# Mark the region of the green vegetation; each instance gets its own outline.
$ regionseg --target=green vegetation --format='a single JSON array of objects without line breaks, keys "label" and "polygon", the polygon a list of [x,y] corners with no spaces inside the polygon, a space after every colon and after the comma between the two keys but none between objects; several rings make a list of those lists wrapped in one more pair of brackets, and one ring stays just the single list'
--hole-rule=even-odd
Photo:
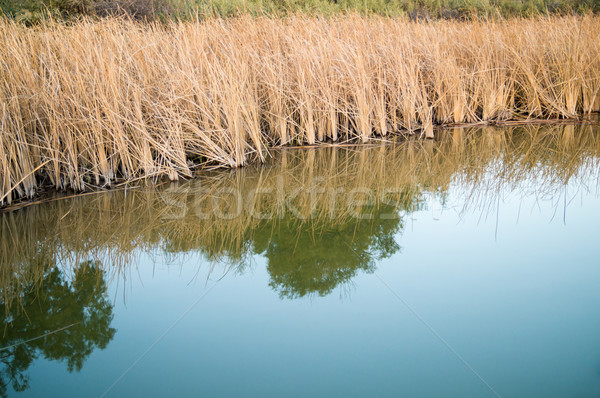
[{"label": "green vegetation", "polygon": [[85,16],[101,16],[125,14],[137,19],[145,20],[178,18],[183,19],[198,16],[202,18],[216,16],[224,17],[237,16],[242,14],[259,15],[286,15],[298,13],[314,15],[328,15],[351,12],[417,19],[434,19],[438,18],[455,19],[468,19],[476,17],[495,17],[526,16],[559,13],[557,14],[596,12],[600,11],[600,2],[596,0],[0,0],[0,7],[5,13],[22,21],[32,23],[49,17],[58,18]]},{"label": "green vegetation", "polygon": [[[40,355],[49,360],[65,362],[69,372],[81,370],[85,361],[96,348],[104,349],[113,338],[116,330],[110,326],[113,316],[113,306],[107,298],[105,276],[98,263],[90,262],[81,263],[74,271],[72,275],[65,275],[51,260],[41,257],[33,263],[26,264],[24,271],[28,272],[32,268],[39,268],[42,274],[36,279],[20,278],[12,278],[11,284],[20,284],[9,289],[22,292],[16,297],[11,297],[10,301],[17,301],[18,305],[13,307],[4,297],[0,296],[0,317],[4,329],[0,337],[0,397],[6,397],[9,385],[15,391],[26,391],[30,382],[26,371]],[[5,291],[8,286],[2,286],[1,291]]]},{"label": "green vegetation", "polygon": [[380,215],[397,214],[398,211],[414,207],[413,196],[407,196],[408,202],[399,201],[399,206],[382,204],[364,209],[371,219],[358,221],[350,218],[341,223],[325,223],[321,220],[311,220],[301,226],[292,214],[280,221],[263,221],[251,235],[251,240],[254,254],[262,254],[267,260],[267,269],[271,278],[269,285],[279,293],[280,297],[292,299],[317,294],[322,297],[329,294],[338,286],[348,284],[360,271],[370,273],[376,269],[376,261],[389,257],[401,249],[394,239],[394,235],[404,229],[403,220],[398,217],[386,218]]}]

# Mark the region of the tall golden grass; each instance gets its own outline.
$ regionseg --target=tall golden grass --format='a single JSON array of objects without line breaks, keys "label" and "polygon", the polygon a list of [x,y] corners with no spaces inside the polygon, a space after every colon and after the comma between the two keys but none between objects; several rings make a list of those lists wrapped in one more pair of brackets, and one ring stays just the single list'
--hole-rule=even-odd
[{"label": "tall golden grass", "polygon": [[357,139],[365,142],[400,130],[432,136],[435,125],[537,118],[570,118],[600,110],[600,16],[547,17],[481,22],[440,21],[428,23],[415,23],[397,19],[351,16],[321,18],[297,16],[277,19],[244,17],[227,20],[145,25],[122,20],[80,21],[68,26],[50,22],[32,29],[1,19],[0,23],[0,206],[22,197],[31,197],[41,184],[80,190],[125,179],[166,176],[172,179],[192,175],[196,165],[208,162],[234,167],[246,164],[251,159],[265,160],[271,146]]}]

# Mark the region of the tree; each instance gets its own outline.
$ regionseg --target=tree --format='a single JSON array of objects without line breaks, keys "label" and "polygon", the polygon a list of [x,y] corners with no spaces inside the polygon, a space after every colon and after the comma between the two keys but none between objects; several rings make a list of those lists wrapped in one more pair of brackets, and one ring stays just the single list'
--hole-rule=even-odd
[{"label": "tree", "polygon": [[47,359],[66,362],[69,372],[81,370],[85,361],[96,348],[104,349],[113,338],[116,330],[110,326],[113,316],[113,307],[107,296],[107,286],[99,262],[83,262],[75,271],[70,282],[61,271],[54,265],[47,267],[40,282],[26,282],[19,299],[18,311],[9,311],[7,303],[0,303],[0,312],[4,325],[4,331],[0,338],[0,396],[6,396],[9,384],[16,391],[25,391],[28,387],[29,377],[24,373],[40,355]]},{"label": "tree", "polygon": [[392,205],[370,206],[365,212],[371,216],[369,220],[358,220],[351,217],[343,221],[330,219],[320,220],[311,220],[301,223],[290,214],[282,220],[267,220],[253,234],[253,245],[255,253],[264,255],[268,260],[267,269],[271,277],[270,286],[279,292],[280,297],[292,299],[312,294],[324,296],[332,292],[338,285],[349,282],[360,270],[369,273],[375,271],[375,260],[386,258],[400,250],[400,246],[396,243],[394,235],[403,229],[401,217],[385,217],[397,213],[397,207]]}]

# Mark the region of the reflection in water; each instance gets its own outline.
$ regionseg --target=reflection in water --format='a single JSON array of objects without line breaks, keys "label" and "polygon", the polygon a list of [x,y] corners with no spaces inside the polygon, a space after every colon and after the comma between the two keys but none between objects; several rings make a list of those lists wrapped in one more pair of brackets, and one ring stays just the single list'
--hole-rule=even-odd
[{"label": "reflection in water", "polygon": [[590,126],[531,126],[505,129],[455,129],[436,142],[410,141],[377,147],[281,150],[266,166],[206,174],[193,181],[152,188],[64,199],[0,215],[0,281],[3,326],[1,359],[4,366],[0,375],[0,391],[4,393],[10,383],[16,391],[27,388],[26,370],[38,355],[67,362],[68,371],[79,370],[94,348],[104,348],[116,332],[110,326],[113,308],[106,297],[105,272],[114,277],[127,271],[137,253],[162,250],[165,255],[199,253],[206,259],[242,273],[250,266],[252,255],[265,256],[271,287],[283,298],[330,294],[336,287],[350,282],[358,272],[374,272],[377,261],[401,251],[396,237],[402,232],[407,215],[426,206],[426,196],[434,196],[443,201],[451,186],[464,198],[464,211],[491,211],[505,190],[518,186],[538,195],[559,196],[567,182],[574,179],[588,180],[593,174],[597,179],[600,151],[598,129]]},{"label": "reflection in water", "polygon": [[162,249],[166,254],[200,253],[210,261],[219,261],[242,273],[252,255],[261,254],[267,257],[272,286],[284,297],[299,297],[312,293],[326,295],[341,282],[348,282],[358,270],[373,271],[375,260],[389,256],[400,249],[393,236],[401,232],[406,215],[424,207],[424,197],[433,195],[443,200],[450,187],[464,198],[465,211],[491,211],[504,191],[519,185],[520,189],[531,189],[537,195],[559,196],[565,184],[573,179],[588,180],[590,175],[598,175],[600,140],[596,126],[562,126],[531,126],[503,129],[492,128],[451,130],[436,142],[415,140],[377,147],[282,150],[265,166],[212,173],[190,182],[133,191],[114,191],[103,194],[65,199],[0,215],[1,248],[0,253],[0,283],[6,306],[12,307],[11,297],[21,297],[21,284],[12,283],[14,279],[35,280],[35,264],[50,259],[67,271],[82,260],[95,259],[109,266],[110,274],[124,272],[136,252]]},{"label": "reflection in water", "polygon": [[112,339],[116,330],[110,327],[113,306],[107,298],[105,281],[99,263],[87,262],[79,265],[74,271],[72,277],[68,277],[51,263],[30,265],[40,270],[37,280],[18,280],[13,282],[21,284],[18,299],[18,307],[11,310],[7,303],[0,304],[0,313],[3,323],[3,330],[0,339],[0,396],[6,396],[9,384],[16,391],[25,391],[28,387],[27,370],[40,355],[47,359],[65,362],[69,372],[81,370],[85,361],[96,348],[104,349]]},{"label": "reflection in water", "polygon": [[255,253],[264,255],[268,260],[267,270],[271,276],[270,286],[279,292],[281,297],[294,298],[304,296],[311,293],[317,293],[322,296],[329,294],[339,284],[347,282],[360,270],[368,272],[375,269],[375,260],[386,258],[398,251],[399,247],[393,236],[400,231],[402,226],[398,217],[390,218],[381,216],[395,213],[395,205],[378,205],[364,212],[372,218],[368,221],[349,218],[338,224],[325,227],[311,220],[300,227],[294,218],[288,218],[278,223],[267,221],[263,222],[253,231],[252,244]]}]

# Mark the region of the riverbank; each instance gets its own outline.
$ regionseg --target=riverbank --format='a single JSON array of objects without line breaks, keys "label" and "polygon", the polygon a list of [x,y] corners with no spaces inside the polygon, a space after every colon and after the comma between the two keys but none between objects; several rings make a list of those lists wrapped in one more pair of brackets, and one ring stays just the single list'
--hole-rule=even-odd
[{"label": "riverbank", "polygon": [[600,16],[548,17],[494,21],[416,23],[398,19],[349,15],[326,19],[309,17],[212,19],[207,21],[164,24],[141,24],[123,20],[83,21],[68,25],[49,22],[32,29],[6,20],[0,21],[0,61],[4,67],[0,77],[0,205],[8,205],[15,199],[34,196],[39,184],[80,191],[122,180],[167,176],[172,179],[191,176],[195,167],[208,162],[233,167],[267,159],[271,146],[300,145],[357,140],[363,142],[398,133],[431,136],[436,125],[531,119],[572,118],[600,111]]}]

